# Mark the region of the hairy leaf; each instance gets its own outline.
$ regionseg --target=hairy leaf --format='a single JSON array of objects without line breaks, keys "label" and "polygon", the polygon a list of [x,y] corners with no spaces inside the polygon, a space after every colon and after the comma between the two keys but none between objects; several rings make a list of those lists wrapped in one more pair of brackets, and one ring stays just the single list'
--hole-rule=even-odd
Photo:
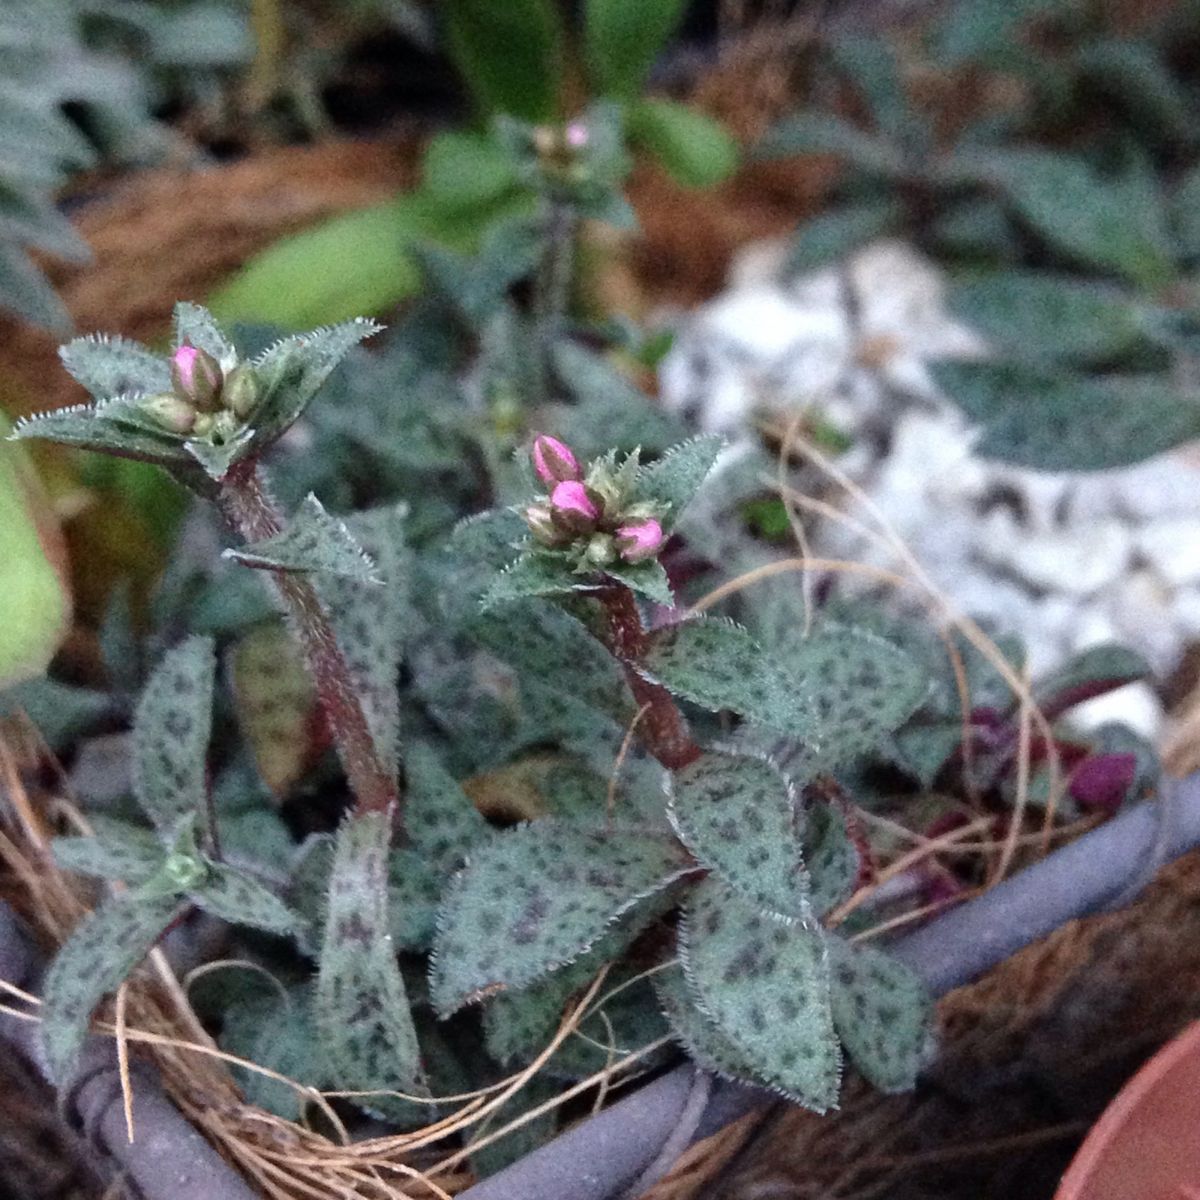
[{"label": "hairy leaf", "polygon": [[[374,813],[347,818],[338,831],[321,951],[315,1003],[316,1021],[332,1076],[341,1088],[356,1090],[389,1090],[424,1094],[419,1045],[404,984],[396,960],[388,920],[387,859],[390,831],[386,815]],[[384,1096],[358,1101],[369,1110],[387,1113],[390,1104]]]},{"label": "hairy leaf", "polygon": [[224,365],[235,357],[235,350],[221,331],[212,315],[205,307],[189,302],[177,302],[173,312],[174,339],[176,347],[187,343],[209,354]]},{"label": "hairy leaf", "polygon": [[793,236],[786,263],[786,271],[797,274],[812,271],[840,261],[868,242],[883,235],[899,221],[904,210],[891,198],[873,197],[819,214],[802,224]]},{"label": "hairy leaf", "polygon": [[524,987],[546,973],[567,964],[594,945],[608,926],[643,898],[658,892],[695,868],[676,841],[643,830],[579,828],[555,819],[544,819],[514,828],[479,849],[448,887],[439,916],[430,993],[436,1010],[446,1015],[497,990]]},{"label": "hairy leaf", "polygon": [[340,324],[285,338],[264,352],[252,364],[261,390],[258,405],[254,413],[254,445],[258,447],[274,441],[295,422],[334,369],[354,346],[380,331],[381,327],[369,320],[358,318]]},{"label": "hairy leaf", "polygon": [[755,147],[755,157],[761,159],[779,158],[805,154],[833,154],[844,158],[853,165],[873,174],[889,178],[902,173],[904,165],[899,153],[882,139],[863,132],[841,118],[832,114],[813,112],[799,112],[784,118],[767,132]]},{"label": "hairy leaf", "polygon": [[405,758],[406,780],[405,827],[413,846],[447,874],[458,866],[471,847],[490,833],[489,826],[460,785],[445,768],[431,747],[426,742],[414,742],[407,747]]},{"label": "hairy leaf", "polygon": [[535,552],[523,554],[497,575],[483,594],[481,602],[485,610],[514,600],[543,596],[568,594],[574,591],[593,590],[598,586],[590,577],[575,574],[569,564],[558,558]]},{"label": "hairy leaf", "polygon": [[676,964],[654,973],[652,984],[672,1032],[698,1067],[726,1078],[745,1082],[755,1080],[756,1076],[748,1055],[706,1014],[696,1004],[681,966]]},{"label": "hairy leaf", "polygon": [[913,1089],[933,1027],[933,1004],[930,994],[918,976],[898,959],[868,947],[854,946],[833,934],[826,934],[831,970],[831,995],[834,1024],[848,1054],[865,1077],[880,1090],[891,1093]]},{"label": "hairy leaf", "polygon": [[15,425],[11,436],[16,439],[38,438],[76,447],[172,467],[190,463],[191,459],[183,444],[168,434],[155,434],[129,427],[100,415],[94,407],[80,406],[40,414],[22,419]]},{"label": "hairy leaf", "polygon": [[931,364],[936,384],[981,427],[976,449],[981,456],[1036,470],[1053,471],[1100,470],[1130,465],[1200,436],[1200,398],[1155,379],[1097,380],[1060,375],[1015,363],[949,361]]},{"label": "hairy leaf", "polygon": [[76,339],[59,348],[59,359],[70,375],[86,388],[95,400],[102,401],[121,394],[159,393],[171,390],[170,370],[166,359],[139,343],[119,336],[94,334]]},{"label": "hairy leaf", "polygon": [[250,567],[287,571],[317,572],[335,575],[366,583],[379,583],[373,563],[356,541],[343,521],[328,514],[316,496],[309,492],[296,514],[281,533],[258,543],[226,549],[223,555]]},{"label": "hairy leaf", "polygon": [[427,950],[433,942],[438,907],[449,870],[440,868],[418,851],[408,848],[392,850],[388,861],[389,889],[389,927],[396,950]]},{"label": "hairy leaf", "polygon": [[140,699],[134,721],[134,787],[139,803],[165,838],[173,839],[180,826],[203,811],[206,793],[206,758],[211,726],[211,710],[215,663],[214,644],[210,638],[193,637],[168,651],[150,677]]},{"label": "hairy leaf", "polygon": [[757,908],[790,919],[804,919],[810,914],[807,875],[802,862],[796,798],[790,781],[766,760],[709,752],[669,777],[669,816],[682,841],[702,864],[712,869],[729,886]]},{"label": "hairy leaf", "polygon": [[68,1084],[86,1036],[92,1012],[103,997],[116,989],[144,958],[180,909],[178,895],[149,897],[128,893],[109,900],[82,920],[54,958],[42,986],[42,1039],[51,1076],[60,1085]]},{"label": "hairy leaf", "polygon": [[861,863],[859,853],[847,830],[845,816],[831,804],[817,803],[808,810],[803,839],[805,862],[809,879],[811,911],[820,918],[850,896],[858,879]]},{"label": "hairy leaf", "polygon": [[65,869],[109,881],[118,881],[135,886],[152,878],[162,867],[166,852],[153,833],[143,828],[124,822],[109,820],[102,827],[94,821],[96,835],[53,838],[52,849],[56,863]]},{"label": "hairy leaf", "polygon": [[648,559],[638,563],[631,564],[615,563],[604,568],[604,573],[655,603],[670,607],[674,604],[674,596],[665,568],[655,559]]},{"label": "hairy leaf", "polygon": [[670,531],[677,524],[682,513],[708,475],[725,444],[724,439],[716,435],[703,435],[672,448],[661,458],[642,469],[637,479],[637,496],[639,500],[652,501],[665,507],[666,515],[662,522],[664,530]]},{"label": "hairy leaf", "polygon": [[276,895],[243,870],[211,861],[206,864],[206,876],[188,892],[190,896],[202,909],[232,924],[237,924],[272,933],[287,934],[298,928],[299,919]]},{"label": "hairy leaf", "polygon": [[829,968],[823,934],[815,925],[784,925],[763,915],[715,879],[706,879],[690,892],[680,939],[680,956],[693,1000],[744,1054],[755,1078],[795,1101],[821,1112],[836,1104],[840,1079],[840,1054],[831,1011]]},{"label": "hairy leaf", "polygon": [[233,466],[246,457],[255,439],[255,429],[248,426],[239,430],[226,440],[221,441],[189,440],[184,443],[184,448],[194,461],[200,465],[211,480],[218,483],[224,480]]}]

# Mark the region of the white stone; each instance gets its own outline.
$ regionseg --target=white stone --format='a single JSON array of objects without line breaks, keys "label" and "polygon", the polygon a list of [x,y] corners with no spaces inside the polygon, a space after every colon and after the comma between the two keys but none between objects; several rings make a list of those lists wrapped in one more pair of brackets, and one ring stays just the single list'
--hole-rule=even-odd
[{"label": "white stone", "polygon": [[1164,676],[1176,665],[1182,647],[1174,619],[1173,591],[1150,571],[1142,569],[1131,572],[1117,584],[1108,597],[1108,612],[1116,627],[1121,639],[1144,654],[1155,673]]},{"label": "white stone", "polygon": [[1094,605],[1088,605],[1078,611],[1077,618],[1072,630],[1070,651],[1077,652],[1096,646],[1120,641],[1120,634],[1116,626],[1105,610]]},{"label": "white stone", "polygon": [[727,281],[727,291],[734,291],[776,283],[782,274],[791,249],[792,239],[786,236],[752,242],[736,251],[730,262]]},{"label": "white stone", "polygon": [[1030,534],[1015,541],[1011,548],[1010,568],[1034,587],[1079,596],[1088,596],[1115,582],[1126,570],[1133,540],[1127,527],[1115,521],[1102,521],[1085,526]]},{"label": "white stone", "polygon": [[1162,705],[1152,688],[1146,682],[1135,682],[1127,685],[1070,709],[1069,720],[1071,725],[1084,733],[1110,722],[1122,722],[1149,740],[1155,740],[1161,731],[1164,717]]},{"label": "white stone", "polygon": [[1159,517],[1138,530],[1135,539],[1136,548],[1156,571],[1172,584],[1183,585],[1200,582],[1200,516]]}]

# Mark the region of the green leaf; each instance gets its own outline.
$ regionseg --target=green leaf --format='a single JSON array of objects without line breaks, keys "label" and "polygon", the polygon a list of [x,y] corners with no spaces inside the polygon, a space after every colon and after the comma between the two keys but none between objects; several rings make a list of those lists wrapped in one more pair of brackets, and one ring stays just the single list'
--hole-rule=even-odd
[{"label": "green leaf", "polygon": [[512,829],[480,848],[450,885],[443,900],[434,951],[431,995],[435,1008],[444,1015],[499,990],[524,987],[546,973],[567,964],[594,945],[611,923],[647,896],[658,892],[696,868],[674,840],[641,830],[582,828],[547,818]]},{"label": "green leaf", "polygon": [[708,752],[694,762],[669,776],[669,817],[680,838],[701,864],[712,869],[727,885],[760,910],[788,919],[803,920],[810,915],[808,878],[802,860],[796,795],[790,781],[768,762],[761,759]]},{"label": "green leaf", "polygon": [[96,836],[55,837],[51,845],[55,861],[63,869],[109,881],[118,881],[134,886],[146,882],[162,868],[166,852],[153,832],[125,822],[92,818]]},{"label": "green leaf", "polygon": [[673,1033],[696,1066],[725,1078],[745,1082],[753,1080],[755,1076],[749,1057],[736,1043],[724,1034],[718,1025],[697,1006],[692,996],[682,968],[676,963],[656,972],[650,981]]},{"label": "green leaf", "polygon": [[177,347],[186,342],[209,354],[223,365],[235,359],[237,352],[221,331],[211,313],[202,306],[187,302],[180,302],[175,305],[173,314],[174,342]]},{"label": "green leaf", "polygon": [[826,934],[830,963],[831,998],[834,1024],[849,1056],[868,1081],[885,1093],[910,1091],[915,1085],[933,1030],[933,1000],[920,978],[900,960],[868,947],[854,946],[833,934]]},{"label": "green leaf", "polygon": [[508,148],[495,138],[486,134],[467,131],[451,130],[437,134],[427,145],[424,160],[423,187],[438,203],[453,209],[481,206],[496,200],[521,182],[517,165]]},{"label": "green leaf", "polygon": [[482,596],[481,605],[486,610],[511,601],[533,597],[568,594],[575,591],[595,590],[599,585],[593,577],[577,575],[565,560],[543,553],[533,552],[523,554],[497,575]]},{"label": "green leaf", "polygon": [[86,1036],[92,1012],[103,997],[117,988],[153,947],[180,909],[178,896],[145,897],[128,893],[109,900],[81,921],[55,957],[42,984],[41,1035],[51,1076],[58,1085],[68,1084]]},{"label": "green leaf", "polygon": [[830,40],[829,48],[832,59],[866,100],[872,118],[877,130],[893,141],[904,144],[919,128],[916,115],[909,103],[904,85],[899,58],[893,45],[881,35],[843,33]]},{"label": "green leaf", "polygon": [[[4,620],[0,625],[0,688],[42,674],[67,633],[71,610],[71,599],[66,577],[66,555],[54,510],[21,446],[0,443],[0,559],[3,563]],[[0,438],[7,430],[7,423],[0,414]]]},{"label": "green leaf", "polygon": [[1099,365],[1116,360],[1136,349],[1144,340],[1136,306],[1117,291],[1070,277],[1040,272],[1001,271],[953,288],[947,301],[953,310],[990,339],[1000,343],[1003,353],[1051,363],[1059,362],[1080,365]]},{"label": "green leaf", "polygon": [[1111,97],[1133,118],[1139,137],[1158,142],[1166,149],[1194,145],[1196,137],[1191,97],[1175,76],[1159,50],[1147,41],[1114,37],[1087,41],[1076,54],[1076,63],[1091,85]]},{"label": "green leaf", "polygon": [[859,853],[847,830],[846,817],[831,804],[819,802],[809,807],[803,835],[804,859],[808,874],[811,909],[816,916],[822,917],[852,894],[859,875],[861,862]]},{"label": "green leaf", "polygon": [[122,394],[153,394],[171,390],[170,370],[166,359],[137,342],[118,336],[93,334],[73,340],[58,349],[59,357],[66,371],[98,401]]},{"label": "green leaf", "polygon": [[1016,363],[958,362],[931,363],[936,384],[982,428],[975,449],[982,456],[1037,470],[1054,471],[1100,470],[1137,463],[1200,436],[1200,404],[1195,396],[1153,379],[1093,380],[1061,375]]},{"label": "green leaf", "polygon": [[1140,285],[1155,286],[1171,278],[1172,266],[1164,248],[1146,235],[1132,219],[1116,188],[1096,175],[1082,158],[1040,150],[993,150],[980,157],[982,177],[1002,190],[1021,217],[1046,240],[1076,260],[1119,274]]},{"label": "green leaf", "polygon": [[1183,176],[1172,197],[1170,215],[1173,231],[1183,256],[1191,260],[1200,259],[1200,163]]},{"label": "green leaf", "polygon": [[65,751],[79,738],[91,732],[114,713],[114,698],[110,693],[70,686],[45,677],[40,677],[25,681],[0,693],[0,716],[8,716],[16,712],[23,712],[37,728],[51,749],[57,753]]},{"label": "green leaf", "polygon": [[812,768],[826,771],[875,749],[925,701],[931,686],[923,668],[909,653],[869,630],[829,624],[806,638],[797,630],[770,651],[782,670],[793,682],[790,686],[801,689],[809,710],[808,717],[790,729],[780,720],[773,727],[806,742],[805,759]]},{"label": "green leaf", "polygon": [[660,458],[642,469],[637,478],[637,498],[663,506],[667,514],[662,523],[665,530],[670,531],[678,522],[684,510],[704,482],[726,444],[724,439],[718,435],[704,435],[675,446]]},{"label": "green leaf", "polygon": [[172,841],[181,827],[204,810],[207,786],[206,759],[211,727],[211,710],[215,663],[213,639],[194,636],[167,652],[150,677],[140,699],[134,719],[134,790],[141,806],[165,838]]},{"label": "green leaf", "polygon": [[391,772],[397,763],[399,732],[398,679],[400,664],[414,621],[410,592],[411,556],[405,541],[406,506],[402,504],[360,512],[347,521],[352,535],[373,561],[383,585],[327,574],[318,583],[319,592],[331,610],[336,635],[351,672],[382,764]]},{"label": "green leaf", "polygon": [[[381,813],[349,817],[338,830],[314,1003],[316,1022],[332,1077],[340,1087],[349,1090],[389,1090],[425,1095],[418,1040],[390,935],[386,863],[390,838],[389,818]],[[356,1101],[367,1110],[386,1114],[390,1107],[388,1097],[373,1097]]]},{"label": "green leaf", "polygon": [[549,0],[508,0],[502,5],[489,0],[446,0],[442,7],[449,47],[459,71],[485,111],[507,113],[532,123],[552,120],[556,111],[562,64],[562,31],[556,8]]},{"label": "green leaf", "polygon": [[850,203],[838,209],[826,211],[806,221],[794,235],[785,266],[786,271],[793,274],[808,272],[840,261],[871,240],[881,236],[897,224],[902,214],[900,206],[890,198],[877,197]]},{"label": "green leaf", "polygon": [[657,58],[681,20],[687,5],[684,0],[587,0],[584,19],[584,53],[595,86],[603,94],[629,100],[636,98]]},{"label": "green leaf", "polygon": [[620,582],[655,603],[669,607],[674,605],[674,594],[664,567],[655,559],[648,559],[642,562],[633,564],[615,563],[604,568],[604,574]]},{"label": "green leaf", "polygon": [[445,768],[428,743],[417,741],[407,747],[405,755],[406,794],[405,813],[405,828],[414,848],[446,874],[458,867],[469,850],[490,833],[490,827],[460,785]]},{"label": "green leaf", "polygon": [[829,968],[822,930],[812,925],[784,925],[762,914],[711,877],[691,890],[680,935],[680,956],[692,1000],[715,1023],[721,1033],[743,1054],[754,1078],[800,1104],[822,1113],[837,1103],[840,1079],[840,1054],[831,1011]]},{"label": "green leaf", "polygon": [[209,861],[204,879],[189,891],[190,898],[201,908],[227,922],[281,935],[291,933],[300,925],[297,916],[273,893],[244,871],[222,864]]},{"label": "green leaf", "polygon": [[401,848],[392,850],[388,860],[389,892],[388,908],[391,936],[397,950],[428,950],[433,941],[438,907],[450,867],[443,869],[415,849]]},{"label": "green leaf", "polygon": [[312,572],[336,575],[366,583],[379,583],[373,564],[356,541],[343,521],[330,515],[314,494],[308,493],[296,514],[281,533],[257,543],[226,549],[222,555],[249,567],[274,570]]},{"label": "green leaf", "polygon": [[639,665],[639,671],[677,695],[714,711],[731,710],[751,721],[777,729],[783,728],[801,737],[804,723],[810,719],[813,703],[807,686],[796,686],[778,671],[771,657],[746,629],[723,619],[703,616],[669,625],[653,633],[648,650]]},{"label": "green leaf", "polygon": [[1104,643],[1089,647],[1035,682],[1034,700],[1051,722],[1071,707],[1130,683],[1153,677],[1151,666],[1142,655],[1130,648],[1117,643]]},{"label": "green leaf", "polygon": [[256,429],[248,426],[239,430],[224,441],[189,440],[184,443],[185,450],[203,469],[206,475],[216,483],[222,482],[236,463],[246,457],[256,438]]},{"label": "green leaf", "polygon": [[[237,998],[221,1010],[221,1049],[301,1083],[316,1087],[326,1082],[321,1042],[311,1020],[309,993],[307,986],[294,986],[281,993],[272,988],[259,994]],[[300,1121],[305,1106],[299,1092],[286,1084],[257,1072],[233,1066],[246,1102],[290,1121]]]},{"label": "green leaf", "polygon": [[37,438],[112,455],[149,462],[169,468],[191,463],[191,458],[181,441],[166,434],[156,434],[130,427],[101,414],[93,407],[81,405],[23,418],[16,423],[11,436],[15,439]]},{"label": "green leaf", "polygon": [[253,360],[251,364],[260,389],[260,398],[253,415],[254,445],[260,447],[274,441],[286,431],[303,412],[327,378],[352,348],[380,331],[381,327],[371,320],[356,318],[339,324],[282,339]]},{"label": "green leaf", "polygon": [[832,114],[813,112],[799,112],[784,118],[769,130],[755,147],[753,157],[760,160],[811,154],[831,154],[839,156],[868,173],[888,179],[903,175],[904,163],[898,152],[880,138],[863,132],[848,122]]},{"label": "green leaf", "polygon": [[650,99],[631,104],[626,115],[626,126],[631,142],[652,154],[678,183],[689,188],[705,188],[714,186],[732,175],[738,165],[738,147],[730,133],[716,121],[702,113],[673,101]]}]

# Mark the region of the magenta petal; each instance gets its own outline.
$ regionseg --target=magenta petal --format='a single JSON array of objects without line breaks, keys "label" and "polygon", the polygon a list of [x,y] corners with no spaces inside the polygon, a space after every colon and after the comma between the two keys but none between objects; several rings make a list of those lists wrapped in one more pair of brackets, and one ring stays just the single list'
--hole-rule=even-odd
[{"label": "magenta petal", "polygon": [[1067,791],[1081,808],[1111,813],[1118,809],[1126,798],[1136,776],[1137,756],[1127,751],[1095,755],[1084,760],[1071,772]]},{"label": "magenta petal", "polygon": [[553,509],[561,513],[575,515],[593,521],[599,518],[599,510],[582,482],[575,480],[568,480],[557,483],[551,494],[551,504]]}]

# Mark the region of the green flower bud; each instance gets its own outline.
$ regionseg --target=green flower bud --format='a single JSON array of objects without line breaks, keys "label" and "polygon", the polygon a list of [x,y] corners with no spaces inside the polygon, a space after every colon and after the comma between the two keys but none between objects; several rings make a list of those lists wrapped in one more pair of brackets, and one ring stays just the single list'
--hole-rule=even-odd
[{"label": "green flower bud", "polygon": [[210,354],[186,342],[173,352],[170,362],[171,377],[176,396],[203,411],[214,411],[217,406],[222,383],[222,374],[219,362]]},{"label": "green flower bud", "polygon": [[210,413],[201,413],[196,416],[193,427],[191,431],[193,438],[206,438],[211,435],[215,421],[214,415]]},{"label": "green flower bud", "polygon": [[140,409],[165,431],[177,434],[186,434],[192,430],[198,415],[191,404],[171,393],[163,393],[145,398],[139,402]]},{"label": "green flower bud", "polygon": [[584,556],[588,563],[597,567],[604,567],[612,564],[617,555],[614,540],[609,534],[596,533],[589,540]]},{"label": "green flower bud", "polygon": [[193,855],[175,852],[168,856],[163,867],[163,871],[168,880],[181,890],[186,890],[194,886],[204,877],[206,870],[204,863]]},{"label": "green flower bud", "polygon": [[233,368],[225,377],[221,395],[222,404],[228,410],[244,421],[256,409],[260,396],[259,384],[254,371],[249,365],[242,364]]}]

